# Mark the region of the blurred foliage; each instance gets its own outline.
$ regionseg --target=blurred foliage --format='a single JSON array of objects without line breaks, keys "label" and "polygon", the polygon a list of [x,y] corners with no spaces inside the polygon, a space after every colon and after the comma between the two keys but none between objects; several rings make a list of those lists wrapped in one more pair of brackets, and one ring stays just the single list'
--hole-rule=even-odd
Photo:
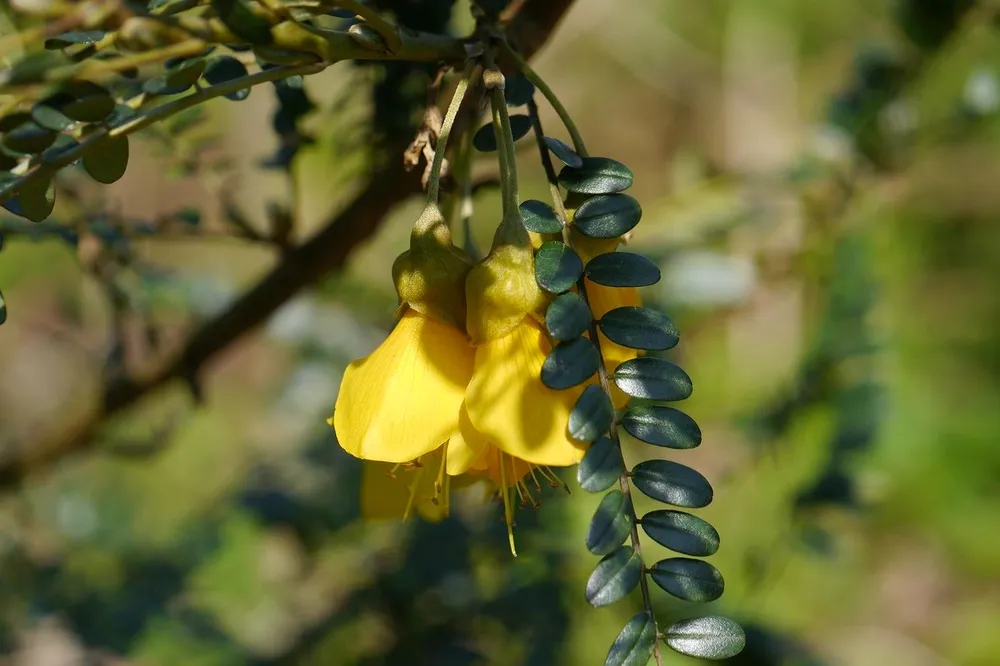
[{"label": "blurred foliage", "polygon": [[[969,0],[886,0],[865,5],[775,0],[748,9],[734,0],[700,3],[637,3],[636,16],[609,17],[587,1],[547,65],[575,115],[615,154],[632,152],[649,228],[632,242],[660,263],[667,283],[643,297],[674,315],[686,337],[678,352],[696,383],[692,409],[717,452],[703,462],[718,491],[708,516],[724,536],[716,561],[731,590],[722,610],[744,622],[748,648],[728,663],[746,665],[995,664],[1000,653],[1000,540],[989,530],[1000,507],[1000,429],[995,415],[1000,386],[996,174],[1000,101],[995,3]],[[597,498],[548,496],[539,512],[518,514],[520,557],[510,560],[499,508],[469,501],[442,524],[361,524],[358,519],[359,464],[339,450],[325,419],[345,363],[373,348],[390,322],[394,299],[386,275],[408,224],[406,209],[350,266],[280,312],[259,338],[232,352],[198,412],[179,393],[158,396],[101,429],[102,454],[71,460],[5,496],[0,507],[0,654],[16,664],[110,663],[163,664],[597,664],[620,627],[642,607],[638,598],[595,616],[580,591],[592,564],[582,541]],[[124,215],[74,169],[61,175],[53,217],[36,224],[6,214],[0,221],[0,320],[13,311],[0,331],[0,455],[11,456],[92,392],[93,357],[114,371],[136,330],[154,347],[174,340],[187,321],[209,317],[232,300],[248,269],[228,251],[194,249],[224,238],[281,246],[297,201],[290,196],[260,215],[229,190],[232,166],[218,140],[223,128],[214,104],[136,135],[140,150],[157,150],[154,178],[121,182],[144,195],[164,185],[167,172],[209,192],[206,211],[172,200],[168,210]],[[434,68],[424,64],[364,63],[342,70],[335,101],[324,87],[293,79],[256,89],[273,123],[259,160],[293,188],[314,188],[326,206],[331,183],[348,186],[355,162],[397,159],[379,148],[410,138],[420,120]],[[696,120],[700,95],[716,101],[727,44],[741,11],[792,36],[802,99],[794,100],[820,129],[799,162],[778,173],[748,174],[726,168],[713,138]],[[468,3],[402,1],[377,3],[411,27],[441,33]],[[774,200],[796,203],[801,225],[793,247],[768,243],[783,223]],[[498,216],[494,193],[477,194],[474,232],[484,248]],[[719,602],[692,610],[660,597],[656,612],[672,620],[713,611]],[[657,70],[657,42],[685,68],[675,80]],[[361,132],[349,146],[331,141],[329,127]],[[528,170],[525,197],[545,188],[541,174]],[[792,289],[801,308],[766,307]],[[218,261],[238,266],[233,275],[204,269]],[[661,151],[657,131],[684,137]],[[648,92],[660,84],[679,86],[662,98]],[[4,6],[4,35],[18,19]],[[307,173],[327,155],[337,165]],[[143,87],[122,77],[122,95]],[[609,123],[607,109],[616,107],[625,119]],[[581,27],[589,18],[604,26],[600,33]],[[89,49],[86,35],[64,50]],[[179,240],[182,253],[155,243]],[[634,440],[632,458],[649,456]],[[83,290],[74,259],[88,277]]]}]

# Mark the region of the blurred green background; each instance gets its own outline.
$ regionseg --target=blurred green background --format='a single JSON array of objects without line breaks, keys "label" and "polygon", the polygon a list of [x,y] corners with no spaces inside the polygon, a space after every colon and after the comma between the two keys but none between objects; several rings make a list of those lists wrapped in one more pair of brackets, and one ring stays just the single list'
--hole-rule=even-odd
[{"label": "blurred green background", "polygon": [[[990,666],[1000,663],[1000,237],[1000,119],[1000,36],[991,2],[981,2],[956,23],[947,8],[970,3],[818,0],[578,0],[533,65],[561,96],[594,152],[629,164],[644,215],[629,244],[659,262],[665,279],[642,295],[679,322],[682,343],[672,353],[694,379],[695,395],[684,407],[705,431],[703,447],[673,456],[711,479],[717,499],[700,514],[720,529],[723,548],[711,560],[726,576],[727,594],[707,608],[692,608],[653,592],[662,621],[719,611],[747,627],[748,647],[733,665]],[[416,198],[395,209],[374,239],[354,252],[346,271],[329,277],[211,362],[204,405],[195,409],[181,386],[156,394],[101,428],[98,451],[69,458],[0,500],[0,663],[35,665],[427,664],[596,665],[641,599],[593,610],[583,599],[583,586],[595,562],[583,540],[599,495],[549,493],[540,510],[518,515],[519,558],[511,558],[497,507],[468,503],[445,523],[364,524],[357,518],[359,465],[340,451],[327,425],[344,365],[374,348],[390,327],[395,301],[389,270],[421,205]],[[111,314],[104,289],[78,266],[88,247],[6,218],[0,277],[11,318],[0,330],[0,457],[46,441],[94,404],[108,350]],[[136,143],[128,175],[113,187],[81,187],[82,199],[129,217],[150,220],[188,208],[200,210],[204,230],[224,230],[227,197],[261,228],[270,202],[291,202],[287,175],[259,166],[279,145],[269,123],[276,97],[268,85],[242,103],[212,102],[193,128],[165,127]],[[122,289],[158,324],[167,343],[227,304],[276,262],[273,251],[232,239],[148,238],[130,242],[142,268],[122,273]],[[315,108],[301,123],[317,139],[293,161],[295,239],[307,238],[325,216],[350,199],[371,156],[362,128],[370,115],[372,70],[343,63],[305,81]],[[499,193],[485,188],[476,198],[474,234],[486,248],[500,213]],[[523,198],[546,198],[546,185],[530,140],[519,143]],[[467,4],[454,6],[454,30],[469,28]],[[542,118],[550,134],[567,140],[547,107]],[[631,459],[664,455],[632,441]],[[481,156],[475,172],[489,174],[496,164]],[[142,339],[141,326],[129,320],[124,334]],[[666,553],[647,540],[649,563]],[[695,663],[668,652],[666,664]]]}]

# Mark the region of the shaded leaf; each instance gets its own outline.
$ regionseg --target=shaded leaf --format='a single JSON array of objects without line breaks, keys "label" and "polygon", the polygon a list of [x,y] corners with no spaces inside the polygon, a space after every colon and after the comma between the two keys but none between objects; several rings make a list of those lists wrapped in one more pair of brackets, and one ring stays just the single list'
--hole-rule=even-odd
[{"label": "shaded leaf", "polygon": [[579,279],[583,271],[583,262],[574,250],[560,241],[550,241],[543,244],[537,251],[534,258],[534,269],[537,282],[545,290],[554,293],[562,293],[573,287]]},{"label": "shaded leaf", "polygon": [[598,507],[591,521],[586,539],[587,547],[592,554],[603,556],[611,553],[619,547],[628,535],[633,525],[632,511],[629,506],[628,498],[619,490],[615,489],[605,495]]},{"label": "shaded leaf", "polygon": [[3,137],[3,145],[8,149],[15,152],[27,154],[33,154],[42,152],[52,144],[56,137],[56,133],[40,126],[32,121],[21,124]]},{"label": "shaded leaf", "polygon": [[606,313],[599,322],[600,329],[608,339],[622,346],[638,349],[661,351],[673,348],[679,342],[679,333],[675,324],[667,315],[653,309],[633,306],[624,306],[612,310]]},{"label": "shaded leaf", "polygon": [[617,445],[610,438],[602,437],[588,448],[577,469],[577,480],[582,489],[592,493],[603,492],[617,482],[625,470],[621,454]]},{"label": "shaded leaf", "polygon": [[99,150],[90,150],[84,154],[82,161],[84,168],[90,176],[100,183],[109,184],[113,183],[120,179],[126,171],[129,158],[129,144],[127,136],[119,136],[105,141]]},{"label": "shaded leaf", "polygon": [[630,169],[623,164],[610,158],[592,157],[584,157],[579,167],[565,166],[558,175],[559,184],[569,192],[594,195],[616,193],[627,189],[633,184],[633,175]]},{"label": "shaded leaf", "polygon": [[106,119],[116,109],[116,100],[107,94],[97,94],[79,98],[61,107],[61,112],[74,120],[84,122],[100,122]]},{"label": "shaded leaf", "polygon": [[569,416],[569,433],[574,439],[585,442],[592,442],[608,432],[614,419],[614,408],[609,398],[599,385],[589,385],[581,394]]},{"label": "shaded leaf", "polygon": [[122,104],[117,104],[110,116],[105,121],[108,126],[113,128],[121,125],[135,118],[139,114],[132,107]]},{"label": "shaded leaf", "polygon": [[83,45],[95,43],[103,39],[106,34],[103,30],[88,30],[84,31],[71,31],[46,39],[44,43],[44,47],[51,50],[58,49],[62,49],[74,45]]},{"label": "shaded leaf", "polygon": [[646,666],[653,653],[657,637],[656,632],[656,625],[652,614],[647,611],[643,611],[631,618],[612,644],[606,659],[605,666]]},{"label": "shaded leaf", "polygon": [[0,292],[0,325],[4,324],[7,319],[7,308],[2,292]]},{"label": "shaded leaf", "polygon": [[648,513],[639,521],[647,535],[665,548],[688,555],[699,557],[710,556],[717,552],[720,544],[719,532],[708,522],[689,513],[673,510],[659,510]]},{"label": "shaded leaf", "polygon": [[592,197],[580,204],[573,216],[573,223],[579,232],[591,238],[607,239],[620,237],[635,227],[641,219],[642,211],[637,200],[626,194],[611,194]]},{"label": "shaded leaf", "polygon": [[33,106],[31,111],[31,115],[33,119],[40,127],[57,132],[64,130],[75,124],[75,121],[68,117],[57,107],[49,104],[49,100],[43,100]]},{"label": "shaded leaf", "polygon": [[[233,57],[224,55],[213,58],[207,62],[204,73],[204,77],[210,84],[215,85],[241,78],[248,75],[248,71],[243,63]],[[250,93],[249,86],[224,96],[231,100],[238,101],[246,99]]]},{"label": "shaded leaf", "polygon": [[[481,152],[492,152],[497,150],[496,134],[493,127],[492,123],[487,123],[480,128],[473,137],[473,144],[475,148]],[[531,128],[532,124],[530,119],[527,115],[519,114],[514,114],[509,117],[512,136],[515,142],[526,135]]]},{"label": "shaded leaf", "polygon": [[567,292],[555,298],[546,310],[545,322],[548,331],[555,340],[560,341],[572,340],[581,336],[587,331],[592,321],[592,313],[586,302],[576,292]]},{"label": "shaded leaf", "polygon": [[18,111],[6,115],[0,118],[0,132],[9,133],[21,125],[31,122],[33,120],[30,113],[22,111]]},{"label": "shaded leaf", "polygon": [[273,42],[270,23],[264,18],[252,11],[247,0],[212,0],[211,4],[221,20],[240,40],[254,44],[269,44]]},{"label": "shaded leaf", "polygon": [[636,488],[651,498],[671,505],[689,508],[701,508],[710,504],[713,498],[713,490],[707,479],[695,470],[675,462],[657,459],[640,462],[632,471],[632,481]]},{"label": "shaded leaf", "polygon": [[60,158],[63,154],[76,148],[80,145],[75,139],[67,135],[61,134],[56,137],[55,143],[47,149],[41,155],[43,162],[50,162]]},{"label": "shaded leaf", "polygon": [[679,401],[690,397],[693,390],[691,379],[684,370],[675,364],[665,360],[651,357],[642,357],[625,361],[616,368],[613,378],[616,385],[627,395],[637,398],[660,401]]},{"label": "shaded leaf", "polygon": [[705,617],[686,619],[673,624],[664,631],[664,642],[672,649],[681,654],[706,659],[719,660],[734,657],[742,651],[746,642],[745,632],[735,621],[719,616],[707,616]]},{"label": "shaded leaf", "polygon": [[51,180],[35,180],[23,185],[18,195],[2,203],[3,207],[15,214],[36,222],[40,222],[46,219],[51,213],[54,206],[55,195],[54,186]]},{"label": "shaded leaf", "polygon": [[596,256],[587,264],[585,272],[587,278],[598,284],[614,287],[641,287],[655,284],[660,280],[661,274],[657,265],[644,256],[639,254],[624,252],[610,252]]},{"label": "shaded leaf", "polygon": [[650,570],[650,575],[659,587],[670,594],[681,599],[697,603],[706,603],[718,599],[724,593],[724,581],[722,575],[714,566],[702,560],[687,558],[670,558],[657,562]]},{"label": "shaded leaf", "polygon": [[557,344],[543,363],[541,374],[542,383],[555,390],[564,390],[583,383],[597,372],[600,362],[599,353],[588,338],[579,338],[575,340]]},{"label": "shaded leaf", "polygon": [[549,150],[561,161],[566,165],[571,167],[578,168],[583,165],[583,158],[572,149],[569,145],[558,139],[546,136],[544,141]]},{"label": "shaded leaf", "polygon": [[525,105],[530,101],[534,94],[535,90],[535,86],[523,75],[518,74],[506,78],[504,92],[504,97],[507,105],[513,107]]},{"label": "shaded leaf", "polygon": [[611,604],[621,599],[627,595],[638,585],[640,578],[643,574],[643,566],[641,558],[630,547],[622,546],[612,553],[604,557],[598,564],[588,580],[586,587],[585,594],[587,601],[595,607],[599,607]]},{"label": "shaded leaf", "polygon": [[674,408],[658,405],[634,406],[625,413],[622,419],[622,426],[630,435],[644,442],[658,446],[676,449],[690,449],[699,446],[702,440],[702,434],[698,425],[690,416]]},{"label": "shaded leaf", "polygon": [[51,51],[42,51],[29,54],[14,63],[10,69],[0,71],[0,86],[7,85],[21,85],[41,82],[47,74],[56,68],[73,64],[71,60],[64,54]]},{"label": "shaded leaf", "polygon": [[561,233],[563,226],[553,208],[541,201],[535,200],[526,200],[520,204],[519,209],[521,213],[525,228],[529,231],[542,234]]}]

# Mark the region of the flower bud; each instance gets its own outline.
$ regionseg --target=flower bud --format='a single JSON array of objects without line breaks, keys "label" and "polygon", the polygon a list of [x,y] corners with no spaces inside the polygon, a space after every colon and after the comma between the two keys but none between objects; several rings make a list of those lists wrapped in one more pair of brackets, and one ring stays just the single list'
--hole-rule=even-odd
[{"label": "flower bud", "polygon": [[471,270],[466,281],[466,295],[468,307],[467,329],[474,345],[501,338],[509,333],[523,321],[525,317],[544,309],[546,304],[545,296],[536,281],[534,273],[533,253],[530,245],[501,244],[494,247],[489,256]]},{"label": "flower bud", "polygon": [[393,280],[401,305],[405,304],[419,313],[450,324],[463,331],[466,319],[465,284],[472,262],[468,255],[452,244],[450,230],[438,206],[433,204],[426,207],[417,221],[411,234],[410,249],[398,256],[392,267]]}]

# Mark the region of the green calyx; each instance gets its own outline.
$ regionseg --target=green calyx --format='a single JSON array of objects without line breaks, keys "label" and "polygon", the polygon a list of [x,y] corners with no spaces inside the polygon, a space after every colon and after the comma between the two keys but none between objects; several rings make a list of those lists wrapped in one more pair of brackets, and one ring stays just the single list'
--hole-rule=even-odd
[{"label": "green calyx", "polygon": [[444,216],[436,204],[428,204],[418,219],[411,234],[410,249],[398,256],[392,267],[393,280],[401,304],[407,305],[419,313],[453,325],[463,331],[466,320],[466,280],[473,262],[467,254],[452,244],[451,233]]},{"label": "green calyx", "polygon": [[468,307],[467,330],[474,345],[501,338],[511,332],[528,316],[543,315],[548,299],[535,280],[533,251],[522,223],[519,234],[506,219],[498,228],[493,247],[489,255],[469,272],[466,282],[466,296]]}]

